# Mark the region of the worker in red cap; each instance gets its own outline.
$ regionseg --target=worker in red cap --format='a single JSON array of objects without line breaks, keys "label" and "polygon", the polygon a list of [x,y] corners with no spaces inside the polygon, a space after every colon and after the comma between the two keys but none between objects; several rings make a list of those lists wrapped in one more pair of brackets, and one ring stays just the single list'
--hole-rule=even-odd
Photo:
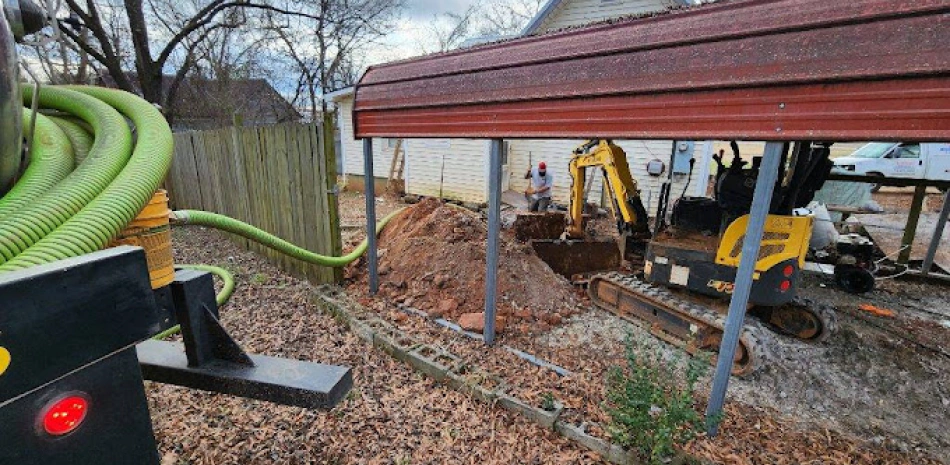
[{"label": "worker in red cap", "polygon": [[530,183],[528,189],[524,192],[530,203],[530,212],[547,211],[551,201],[553,184],[553,176],[546,168],[546,162],[540,161],[537,166],[529,169],[525,175],[525,179],[530,179]]}]

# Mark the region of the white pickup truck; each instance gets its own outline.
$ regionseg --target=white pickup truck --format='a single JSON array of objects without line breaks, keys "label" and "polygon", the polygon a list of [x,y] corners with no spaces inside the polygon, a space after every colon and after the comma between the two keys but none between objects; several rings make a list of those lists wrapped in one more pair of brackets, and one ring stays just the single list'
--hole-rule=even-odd
[{"label": "white pickup truck", "polygon": [[[863,146],[848,156],[833,159],[836,171],[848,174],[900,178],[940,180],[950,180],[950,143],[908,143],[874,142]],[[871,190],[876,192],[881,186],[876,184]]]}]

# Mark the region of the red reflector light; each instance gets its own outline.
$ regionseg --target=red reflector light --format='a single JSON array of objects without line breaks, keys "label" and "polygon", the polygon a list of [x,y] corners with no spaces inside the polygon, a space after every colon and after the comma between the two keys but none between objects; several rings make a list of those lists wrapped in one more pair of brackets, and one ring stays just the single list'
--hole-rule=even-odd
[{"label": "red reflector light", "polygon": [[78,395],[71,395],[49,405],[44,409],[41,420],[43,428],[46,433],[55,436],[61,436],[69,433],[77,429],[82,423],[87,415],[88,407],[88,402],[86,398]]},{"label": "red reflector light", "polygon": [[780,291],[784,293],[788,291],[789,290],[791,286],[791,282],[789,280],[785,280],[781,282],[780,287]]},{"label": "red reflector light", "polygon": [[794,268],[792,265],[788,265],[783,269],[783,273],[785,277],[790,277],[794,272]]}]

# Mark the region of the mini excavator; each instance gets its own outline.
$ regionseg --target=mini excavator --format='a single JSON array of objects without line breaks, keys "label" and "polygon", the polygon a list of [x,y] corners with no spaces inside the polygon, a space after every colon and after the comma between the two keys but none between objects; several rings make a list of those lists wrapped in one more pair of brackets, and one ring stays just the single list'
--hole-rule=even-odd
[{"label": "mini excavator", "polygon": [[[591,140],[576,149],[569,164],[572,181],[569,225],[565,232],[566,239],[584,239],[584,190],[587,168],[601,168],[620,239],[620,246],[625,259],[643,264],[641,277],[614,272],[593,275],[587,289],[594,304],[644,327],[663,340],[684,347],[689,353],[717,352],[724,331],[725,307],[708,299],[728,299],[732,294],[761,157],[754,158],[750,167],[740,156],[738,144],[731,142],[733,158],[727,167],[721,156],[714,157],[718,166],[715,182],[715,198],[681,196],[673,205],[668,225],[665,221],[670,190],[665,186],[653,232],[622,148],[608,140]],[[755,271],[750,300],[752,318],[746,319],[732,373],[746,376],[767,362],[771,335],[766,329],[813,342],[826,339],[836,328],[833,310],[796,296],[813,226],[813,216],[792,214],[811,201],[831,170],[829,143],[798,142],[793,145],[786,144]]]}]

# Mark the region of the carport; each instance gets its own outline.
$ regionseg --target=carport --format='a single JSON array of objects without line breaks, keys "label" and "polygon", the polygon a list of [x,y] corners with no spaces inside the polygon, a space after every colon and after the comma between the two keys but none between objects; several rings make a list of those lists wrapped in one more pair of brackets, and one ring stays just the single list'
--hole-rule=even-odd
[{"label": "carport", "polygon": [[378,284],[371,138],[491,138],[485,314],[485,342],[493,343],[498,251],[502,140],[516,138],[575,138],[767,140],[739,267],[707,413],[720,413],[752,283],[754,266],[780,162],[783,142],[885,140],[926,142],[950,140],[950,3],[945,0],[853,0],[845,3],[822,0],[740,0],[675,11],[667,14],[525,38],[371,67],[355,89],[354,135],[364,140],[369,279],[370,292],[375,294]]}]

